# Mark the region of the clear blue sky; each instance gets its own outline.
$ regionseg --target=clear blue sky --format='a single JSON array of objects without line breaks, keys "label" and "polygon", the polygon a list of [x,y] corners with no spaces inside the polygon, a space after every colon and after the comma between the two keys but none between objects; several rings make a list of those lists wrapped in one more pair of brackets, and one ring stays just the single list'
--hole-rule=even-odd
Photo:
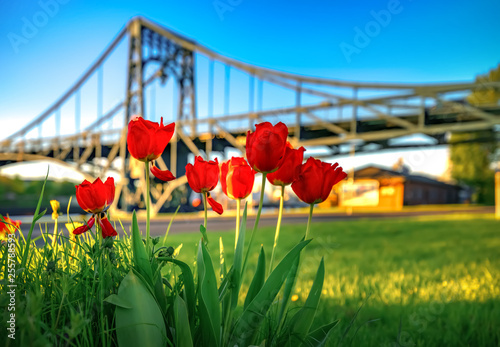
[{"label": "clear blue sky", "polygon": [[[65,0],[63,4],[49,0],[33,1],[0,0],[0,122],[3,139],[41,113],[67,89],[94,60],[131,17],[141,15],[168,27],[230,57],[268,68],[309,75],[359,81],[421,82],[448,81],[472,81],[477,74],[486,72],[500,62],[500,40],[499,1],[430,0],[372,1],[309,1],[302,0],[272,1],[255,0],[157,1],[99,1]],[[343,44],[353,45],[357,28],[366,32],[366,25],[374,19],[372,14],[391,9],[397,9],[365,46],[347,59],[341,48]],[[28,37],[21,32],[26,21],[44,24]],[[52,12],[44,18],[39,16],[39,11]]]}]

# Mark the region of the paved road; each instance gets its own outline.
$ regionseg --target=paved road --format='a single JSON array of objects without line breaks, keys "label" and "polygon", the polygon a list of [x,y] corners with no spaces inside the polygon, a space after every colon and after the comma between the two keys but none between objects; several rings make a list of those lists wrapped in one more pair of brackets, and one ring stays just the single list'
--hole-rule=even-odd
[{"label": "paved road", "polygon": [[[313,215],[313,222],[327,222],[351,220],[366,218],[396,218],[413,216],[447,215],[469,213],[494,213],[494,207],[475,207],[468,209],[460,208],[444,211],[433,211],[419,210],[384,213],[354,213],[350,216],[342,213],[317,213]],[[174,221],[171,228],[170,233],[176,233],[195,232],[199,231],[200,224],[203,224],[203,218],[199,218],[189,215],[178,215]],[[209,217],[207,226],[208,230],[231,231],[235,229],[235,217],[215,216]],[[150,232],[152,236],[164,236],[170,219],[152,219]],[[306,224],[308,216],[304,213],[296,213],[292,214],[284,214],[282,221],[282,225],[291,224]],[[268,214],[262,213],[259,226],[275,226],[277,219],[277,213]],[[248,226],[253,227],[255,220],[255,216],[253,215],[248,217]],[[23,223],[22,228],[24,235],[27,235],[29,228],[29,223]],[[130,228],[130,221],[125,221],[121,220],[127,233]],[[38,224],[33,233],[33,237],[40,236],[40,228]],[[47,222],[47,229],[51,234],[53,230],[53,222]],[[146,222],[143,220],[139,222],[141,230],[145,230]],[[45,229],[45,222],[42,227]]]}]

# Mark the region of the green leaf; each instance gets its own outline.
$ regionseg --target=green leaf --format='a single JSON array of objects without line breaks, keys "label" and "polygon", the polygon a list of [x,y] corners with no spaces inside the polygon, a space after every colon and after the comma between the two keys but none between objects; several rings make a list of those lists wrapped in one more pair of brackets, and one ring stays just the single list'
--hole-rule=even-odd
[{"label": "green leaf", "polygon": [[[128,309],[117,304],[116,311],[116,330],[119,347],[154,346],[165,346],[167,343],[167,333],[163,317],[160,309],[155,299],[145,283],[131,270],[122,281],[118,290],[118,302],[132,307]],[[116,302],[116,298],[112,297],[111,300]]]},{"label": "green leaf", "polygon": [[249,345],[255,333],[261,324],[268,310],[279,291],[289,272],[290,268],[302,250],[311,240],[301,242],[290,251],[276,267],[270,275],[260,291],[250,303],[236,322],[231,337],[230,347],[236,344],[240,346],[245,346]]},{"label": "green leaf", "polygon": [[132,308],[132,304],[131,304],[116,294],[111,294],[111,295],[104,299],[104,301],[112,304],[126,309],[130,309]]},{"label": "green leaf", "polygon": [[203,239],[203,243],[206,245],[208,245],[208,236],[206,232],[206,227],[205,229],[204,225],[200,225],[200,231],[202,235]]},{"label": "green leaf", "polygon": [[258,260],[257,267],[256,271],[249,288],[244,304],[244,309],[248,308],[247,307],[261,289],[265,281],[265,267],[266,265],[264,249],[262,246],[261,249]]},{"label": "green leaf", "polygon": [[191,269],[187,264],[179,260],[171,258],[165,257],[158,257],[158,260],[161,260],[173,263],[181,269],[184,286],[184,294],[188,309],[189,316],[191,322],[194,322],[195,308],[196,303],[195,292],[195,288],[193,276]]},{"label": "green leaf", "polygon": [[182,298],[176,295],[174,302],[173,308],[174,312],[175,332],[175,338],[176,346],[181,346],[192,347],[193,345],[188,315],[187,308],[186,304]]},{"label": "green leaf", "polygon": [[132,217],[132,245],[134,258],[134,262],[137,270],[141,273],[146,280],[147,280],[150,287],[154,288],[152,269],[146,249],[141,237],[141,233],[140,233],[136,215],[134,210]]},{"label": "green leaf", "polygon": [[167,302],[163,285],[162,277],[161,276],[161,271],[160,269],[156,278],[154,290],[154,295],[161,310],[163,315],[166,315],[167,311]]},{"label": "green leaf", "polygon": [[199,245],[197,261],[198,269],[198,283],[199,287],[198,291],[200,322],[201,333],[204,342],[209,346],[220,346],[220,338],[221,318],[216,276],[214,270],[211,258],[203,242],[200,242]]},{"label": "green leaf", "polygon": [[45,210],[41,213],[39,213],[42,202],[44,191],[46,184],[49,172],[48,168],[47,172],[42,188],[38,202],[36,208],[34,215],[34,217],[29,230],[25,245],[26,245],[25,249],[24,250],[20,267],[26,269],[26,264],[28,256],[29,249],[29,245],[31,241],[32,232],[33,232],[35,225],[36,221],[38,220],[45,214],[46,210]]},{"label": "green leaf", "polygon": [[295,260],[291,267],[286,280],[284,289],[283,293],[283,297],[278,318],[279,325],[281,326],[282,322],[284,319],[285,313],[288,306],[290,297],[297,278],[297,275],[300,264],[300,254]]},{"label": "green leaf", "polygon": [[41,212],[37,214],[35,212],[34,218],[34,222],[36,222],[43,217],[46,213],[47,209],[46,209]]},{"label": "green leaf", "polygon": [[228,294],[230,287],[231,282],[230,280],[232,275],[233,269],[232,265],[231,267],[227,273],[225,278],[221,281],[218,291],[219,295],[219,301],[223,301],[221,300]]},{"label": "green leaf", "polygon": [[332,331],[338,324],[341,320],[337,320],[333,322],[323,326],[315,330],[308,335],[304,344],[304,346],[321,347],[325,346],[328,340],[329,336]]},{"label": "green leaf", "polygon": [[[219,299],[221,306],[221,322],[226,322],[230,313],[230,296],[228,295],[229,291],[230,283],[229,279],[232,275],[233,270],[232,266],[230,269],[229,274],[227,273],[225,261],[223,241],[221,236],[219,240],[220,266],[220,285],[218,291]],[[226,331],[225,327],[222,328]]]},{"label": "green leaf", "polygon": [[323,258],[322,258],[315,278],[307,299],[304,305],[293,317],[288,325],[292,336],[298,337],[302,341],[308,333],[313,321],[319,302],[323,286],[325,271]]},{"label": "green leaf", "polygon": [[222,237],[220,237],[219,240],[219,248],[220,258],[219,256],[220,262],[220,280],[223,281],[227,274],[225,260],[224,246],[223,245]]},{"label": "green leaf", "polygon": [[165,234],[163,238],[161,246],[165,246],[166,245],[166,241],[169,233],[169,231],[174,220],[181,206],[182,205],[179,205],[176,210],[170,221]]}]

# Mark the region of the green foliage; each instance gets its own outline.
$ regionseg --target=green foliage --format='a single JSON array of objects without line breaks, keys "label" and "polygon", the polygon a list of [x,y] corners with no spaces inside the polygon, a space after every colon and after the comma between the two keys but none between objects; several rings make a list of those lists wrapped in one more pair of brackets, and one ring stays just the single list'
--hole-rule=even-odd
[{"label": "green foliage", "polygon": [[[43,181],[29,181],[23,180],[19,177],[11,178],[0,176],[0,209],[19,208],[27,209],[28,208],[34,210],[39,197],[40,187],[43,183]],[[75,195],[75,184],[70,182],[59,182],[47,180],[45,184],[45,195],[42,201],[42,208],[50,208],[49,200],[56,199],[68,201],[70,196]]]},{"label": "green foliage", "polygon": [[[359,307],[365,303],[343,341],[342,346],[478,346],[496,346],[500,340],[500,291],[499,222],[491,215],[469,215],[462,213],[451,216],[437,216],[405,218],[363,219],[312,224],[311,233],[314,238],[301,255],[302,261],[298,278],[292,294],[298,296],[297,300],[290,303],[283,319],[291,319],[305,303],[316,274],[321,257],[325,258],[325,278],[320,303],[309,335],[321,326],[340,319],[330,332],[326,346],[337,346]],[[304,233],[305,224],[283,225],[282,236],[275,258],[281,260],[286,253]],[[274,315],[281,307],[282,291],[272,306],[266,319],[270,324],[268,339],[271,340],[276,333],[276,319]],[[268,245],[274,241],[274,227],[262,227],[256,235],[254,243]],[[258,255],[256,251],[248,260],[248,279],[242,283],[241,295],[244,296],[257,267]],[[198,233],[172,234],[169,242],[191,244],[198,240]],[[211,232],[211,237],[222,237],[224,244],[234,242],[234,233],[226,231]],[[192,258],[194,250],[186,249],[178,258],[186,261]],[[226,249],[225,259],[231,262],[231,251]]]},{"label": "green foliage", "polygon": [[324,264],[324,260],[322,258],[314,281],[305,304],[292,318],[289,325],[289,334],[300,341],[304,340],[308,334],[318,307],[323,285],[325,273]]},{"label": "green foliage", "polygon": [[147,346],[165,346],[167,335],[162,313],[152,293],[147,287],[143,280],[131,270],[121,282],[117,295],[115,294],[107,301],[116,305],[115,313],[116,317],[117,340],[119,345],[123,347],[129,346],[133,347],[142,345]]},{"label": "green foliage", "polygon": [[135,211],[134,210],[132,218],[132,236],[133,258],[135,265],[136,270],[146,279],[148,285],[152,288],[154,282],[153,277],[152,270],[150,262],[149,257],[146,251],[146,247],[142,240],[140,232]]},{"label": "green foliage", "polygon": [[220,334],[221,318],[216,276],[214,270],[211,258],[206,247],[203,242],[199,243],[197,263],[198,267],[198,294],[200,321],[200,328],[202,340],[197,343],[208,344],[208,346],[220,346]]},{"label": "green foliage", "polygon": [[495,140],[495,135],[491,130],[467,133],[453,133],[450,141],[452,144],[450,147],[450,158],[452,165],[451,176],[459,182],[470,186],[476,188],[476,198],[478,203],[490,204],[494,204],[494,172],[490,167],[493,156],[498,146]]},{"label": "green foliage", "polygon": [[495,68],[491,69],[487,74],[478,75],[475,80],[476,86],[470,95],[467,96],[467,101],[474,105],[490,105],[494,106],[498,105],[498,101],[500,100],[500,90],[496,87],[488,85],[488,83],[500,81],[500,64]]},{"label": "green foliage", "polygon": [[178,346],[192,347],[193,345],[189,321],[187,308],[185,303],[183,299],[177,295],[175,298],[173,308],[174,312],[175,332],[175,345]]},{"label": "green foliage", "polygon": [[245,300],[244,305],[245,310],[261,289],[264,284],[265,280],[265,263],[266,265],[264,249],[262,246],[257,263],[257,268],[248,290]]},{"label": "green foliage", "polygon": [[[276,267],[270,275],[258,293],[243,312],[240,318],[236,320],[235,324],[229,345],[247,346],[253,341],[254,337],[279,291],[284,282],[291,267],[294,261],[300,253],[303,248],[311,241],[309,240],[301,242],[292,249]],[[260,344],[261,341],[256,342]]]},{"label": "green foliage", "polygon": [[[220,346],[295,346],[366,345],[389,346],[496,345],[500,341],[499,324],[500,270],[498,222],[490,218],[450,220],[438,219],[365,220],[312,224],[311,233],[315,239],[298,242],[304,235],[304,224],[283,226],[284,237],[276,251],[276,259],[281,260],[266,279],[265,247],[272,244],[274,228],[259,228],[255,241],[265,246],[248,258],[247,271],[241,272],[245,245],[246,217],[245,212],[236,249],[224,251],[223,243],[231,244],[234,233],[207,231],[211,239],[220,238],[220,261],[212,262],[215,250],[201,242],[199,233],[170,235],[148,254],[134,214],[131,235],[101,242],[90,231],[73,240],[65,231],[57,230],[55,244],[48,237],[54,233],[44,228],[41,238],[30,241],[30,236],[17,238],[16,249],[17,269],[16,344],[31,346],[112,346],[119,345]],[[2,322],[8,321],[8,297],[0,296]],[[2,244],[0,265],[4,275],[7,264],[7,247]],[[1,327],[0,344],[7,346],[6,328]],[[2,277],[0,283],[5,291],[6,279]],[[195,253],[191,254],[189,245],[196,245]],[[187,245],[179,255],[181,244]]]}]

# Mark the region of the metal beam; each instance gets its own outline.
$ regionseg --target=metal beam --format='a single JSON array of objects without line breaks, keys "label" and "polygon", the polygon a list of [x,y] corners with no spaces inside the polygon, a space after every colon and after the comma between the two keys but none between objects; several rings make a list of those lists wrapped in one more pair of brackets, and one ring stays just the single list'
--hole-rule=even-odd
[{"label": "metal beam", "polygon": [[344,129],[334,124],[326,122],[319,117],[315,115],[310,112],[305,112],[304,114],[308,117],[310,118],[318,124],[322,126],[333,133],[340,134],[348,134],[347,130]]},{"label": "metal beam", "polygon": [[418,133],[427,134],[432,134],[445,133],[449,131],[468,131],[486,129],[491,128],[493,124],[485,121],[481,121],[479,122],[457,123],[456,124],[428,125],[423,129],[416,129],[412,130],[406,129],[399,129],[376,131],[365,133],[359,133],[355,135],[350,134],[343,137],[326,137],[300,141],[298,145],[301,146],[309,146],[336,145],[348,142],[348,141],[358,139],[366,141],[380,140],[410,135]]},{"label": "metal beam", "polygon": [[226,130],[223,127],[216,123],[212,124],[218,131],[219,135],[222,135],[233,147],[238,149],[243,153],[245,153],[245,147],[240,145],[235,137]]}]

